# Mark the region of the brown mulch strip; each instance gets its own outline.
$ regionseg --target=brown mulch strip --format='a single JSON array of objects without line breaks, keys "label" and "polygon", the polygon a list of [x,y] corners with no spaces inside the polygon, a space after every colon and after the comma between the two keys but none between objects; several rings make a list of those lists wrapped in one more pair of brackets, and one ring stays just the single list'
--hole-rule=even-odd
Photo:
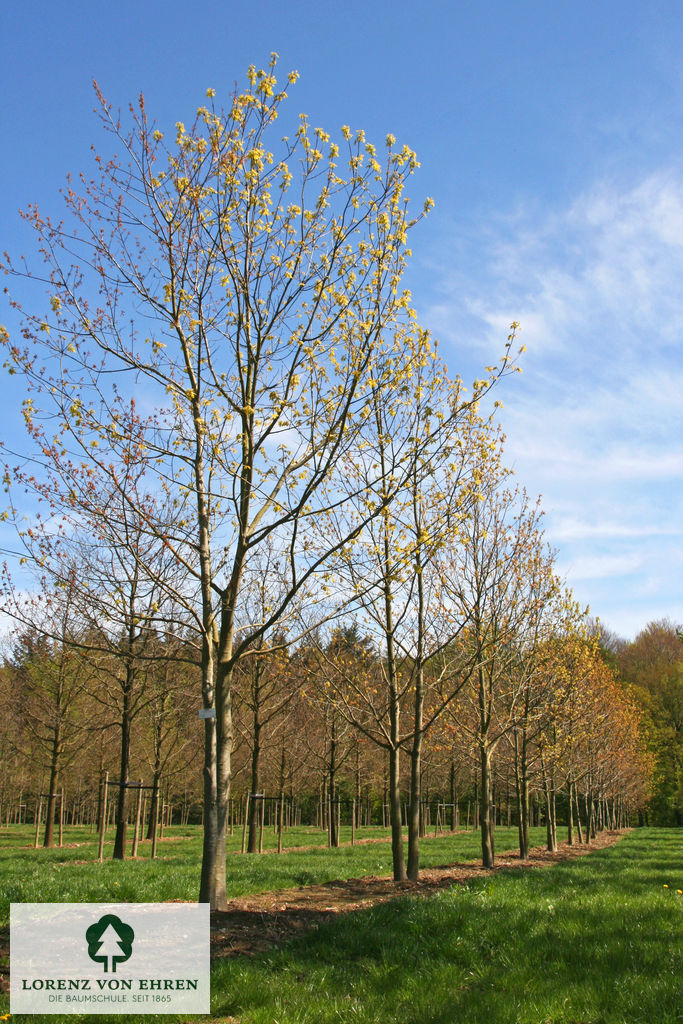
[{"label": "brown mulch strip", "polygon": [[212,912],[211,945],[213,957],[253,955],[273,946],[279,946],[294,936],[331,919],[336,915],[376,905],[406,893],[426,896],[440,890],[503,870],[545,867],[553,863],[585,855],[612,845],[624,835],[624,831],[604,831],[587,846],[570,846],[565,842],[560,843],[556,853],[552,853],[542,846],[531,848],[528,862],[521,861],[518,854],[509,852],[499,856],[493,869],[485,869],[475,862],[459,863],[443,867],[421,869],[419,882],[395,882],[389,877],[370,876],[238,898],[228,901],[228,910]]}]

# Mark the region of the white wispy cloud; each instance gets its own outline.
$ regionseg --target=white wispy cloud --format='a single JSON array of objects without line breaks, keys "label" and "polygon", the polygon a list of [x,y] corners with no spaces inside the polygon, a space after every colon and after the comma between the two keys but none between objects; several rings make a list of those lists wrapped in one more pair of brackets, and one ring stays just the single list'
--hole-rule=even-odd
[{"label": "white wispy cloud", "polygon": [[596,523],[568,516],[556,515],[553,521],[553,537],[556,543],[612,538],[632,539],[641,540],[647,538],[680,537],[683,541],[683,528],[671,526],[667,527],[648,523],[628,525],[622,521],[606,516]]},{"label": "white wispy cloud", "polygon": [[628,554],[624,555],[587,555],[573,559],[566,568],[566,575],[578,583],[587,580],[602,579],[627,576],[642,567],[642,558],[636,554]]},{"label": "white wispy cloud", "polygon": [[498,392],[505,405],[502,417],[508,460],[529,491],[543,493],[549,540],[558,547],[568,582],[595,606],[592,590],[603,607],[594,610],[624,632],[663,612],[683,620],[679,556],[683,502],[683,289],[683,175],[662,171],[625,187],[607,182],[596,183],[564,208],[546,212],[520,207],[483,231],[470,230],[466,246],[480,248],[476,266],[470,274],[460,251],[456,271],[441,271],[435,305],[419,312],[444,340],[444,351],[457,369],[464,359],[492,361],[512,319],[522,322],[521,340],[527,345],[522,376],[504,382]]}]

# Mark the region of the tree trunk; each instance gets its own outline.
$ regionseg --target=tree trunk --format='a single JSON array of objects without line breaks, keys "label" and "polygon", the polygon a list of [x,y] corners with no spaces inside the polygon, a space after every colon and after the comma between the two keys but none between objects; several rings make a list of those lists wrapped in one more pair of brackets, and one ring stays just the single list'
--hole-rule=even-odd
[{"label": "tree trunk", "polygon": [[124,859],[125,855],[127,832],[128,800],[128,789],[132,717],[131,700],[133,684],[133,668],[129,665],[126,669],[126,679],[123,692],[123,705],[121,717],[121,740],[118,795],[117,800],[117,810],[116,833],[113,854],[113,859]]},{"label": "tree trunk", "polygon": [[52,746],[46,817],[45,835],[43,845],[45,849],[54,846],[54,822],[60,759],[61,755],[61,731],[59,721],[54,726],[53,742]]},{"label": "tree trunk", "polygon": [[211,553],[211,524],[204,455],[206,439],[203,424],[200,395],[196,394],[193,403],[193,420],[195,427],[194,477],[197,518],[197,543],[199,557],[202,621],[201,683],[203,710],[214,710],[215,717],[204,719],[204,746],[202,776],[203,788],[203,835],[199,898],[199,902],[208,903],[214,910],[216,906],[216,860],[218,837],[217,801],[218,797],[217,718],[219,711],[215,702],[215,648],[217,639],[213,603],[213,575]]},{"label": "tree trunk", "polygon": [[579,845],[582,845],[584,841],[581,820],[579,796],[576,784],[575,782],[573,785],[576,815],[577,836]]},{"label": "tree trunk", "polygon": [[410,799],[408,806],[408,854],[407,877],[412,881],[417,881],[419,876],[419,847],[421,800],[420,773],[420,749],[411,751]]},{"label": "tree trunk", "polygon": [[546,808],[546,830],[547,848],[549,852],[556,852],[557,848],[554,826],[553,806],[554,796],[552,781],[550,778],[544,778],[544,788]]},{"label": "tree trunk", "polygon": [[[393,600],[392,583],[392,548],[389,540],[390,532],[388,525],[389,510],[383,514],[383,579],[384,626],[386,647],[386,675],[389,693],[390,744],[389,749],[389,793],[393,875],[394,881],[403,881],[407,878],[404,856],[400,785],[400,705],[397,667],[394,640]],[[383,475],[386,474],[383,448],[380,454]],[[371,825],[371,807],[368,799],[368,811],[367,824]]]},{"label": "tree trunk", "polygon": [[520,859],[526,861],[529,855],[529,791],[526,740],[526,732],[522,733],[521,750],[517,731],[515,731],[515,779],[517,795],[518,815],[518,828]]},{"label": "tree trunk", "polygon": [[556,792],[554,776],[551,776],[550,782],[551,788],[551,839],[553,852],[557,852],[557,820],[556,797]]},{"label": "tree trunk", "polygon": [[[216,720],[212,718],[204,720],[204,752],[202,773],[203,791],[203,838],[199,898],[199,902],[208,903],[215,909],[215,865],[217,834],[217,761]],[[209,696],[203,686],[203,707],[211,707],[213,702],[213,687]],[[150,822],[153,823],[154,819],[150,814]]]},{"label": "tree trunk", "polygon": [[333,710],[332,715],[328,766],[329,806],[329,843],[330,847],[339,848],[339,838],[337,826],[336,801],[337,797],[336,788],[336,775],[337,765],[336,761],[337,749],[336,720]]},{"label": "tree trunk", "polygon": [[556,800],[554,776],[552,770],[547,771],[543,758],[541,758],[546,808],[546,820],[547,848],[549,852],[557,852],[556,814]]},{"label": "tree trunk", "polygon": [[[261,726],[258,715],[258,710],[255,708],[253,718],[253,743],[251,765],[251,794],[259,793],[260,775],[260,759],[261,747],[260,742]],[[258,848],[259,816],[260,810],[258,801],[252,799],[250,803],[249,828],[247,852],[251,854],[256,853]]]},{"label": "tree trunk", "polygon": [[[424,832],[424,822],[421,818],[422,789],[421,784],[421,755],[423,739],[425,612],[424,586],[422,571],[422,550],[418,543],[415,554],[415,568],[418,605],[417,616],[417,643],[415,663],[415,687],[413,717],[413,739],[411,749],[411,781],[410,804],[408,827],[408,857],[407,874],[410,881],[417,881],[419,876],[419,838]],[[418,536],[420,532],[421,521],[418,498],[418,488],[414,485],[413,494],[413,513]]]},{"label": "tree trunk", "polygon": [[[360,758],[360,749],[358,739],[356,739],[355,756],[355,811],[354,828],[358,828],[362,822],[360,817],[362,800],[361,787]],[[392,834],[392,849],[393,847],[393,832]]]},{"label": "tree trunk", "polygon": [[163,704],[165,698],[162,697],[160,713],[156,716],[154,728],[154,762],[150,810],[146,834],[147,840],[152,840],[157,817],[159,794],[162,770],[162,754],[161,747],[164,721]]},{"label": "tree trunk", "polygon": [[481,833],[482,865],[486,868],[492,868],[495,862],[494,839],[491,823],[491,773],[492,763],[491,752],[483,741],[480,745],[480,755],[481,775],[480,784],[481,788],[480,797],[480,821]]},{"label": "tree trunk", "polygon": [[473,830],[476,831],[479,829],[480,803],[479,785],[476,778],[474,782],[473,813]]},{"label": "tree trunk", "polygon": [[221,910],[227,909],[226,869],[226,840],[228,820],[231,774],[231,761],[233,738],[232,703],[232,685],[233,669],[231,665],[227,667],[219,662],[217,677],[216,694],[217,717],[216,722],[216,760],[217,768],[216,833],[214,875],[215,880],[214,909]]},{"label": "tree trunk", "polygon": [[160,775],[156,770],[156,765],[153,776],[148,819],[147,823],[146,836],[146,840],[152,840],[156,821],[158,817],[159,803],[160,780]]},{"label": "tree trunk", "polygon": [[456,802],[456,785],[455,778],[456,774],[455,769],[455,764],[451,761],[450,770],[450,787],[451,819],[451,832],[455,832],[457,825]]},{"label": "tree trunk", "polygon": [[389,750],[389,788],[390,818],[392,842],[392,852],[393,874],[394,881],[403,881],[407,877],[404,857],[400,784],[399,749],[392,746]]},{"label": "tree trunk", "polygon": [[556,852],[556,843],[554,843],[553,822],[553,804],[552,781],[546,770],[545,761],[542,753],[540,760],[542,776],[543,790],[545,801],[546,823],[546,832],[547,848],[549,852]]},{"label": "tree trunk", "polygon": [[[412,881],[417,881],[419,877],[419,840],[421,832],[421,800],[422,796],[421,781],[421,756],[423,737],[424,674],[422,662],[421,638],[418,642],[418,664],[415,681],[414,718],[413,725],[414,732],[411,750],[411,784],[408,829],[408,855],[407,876]],[[422,577],[418,574],[418,588],[420,607],[422,604]]]}]

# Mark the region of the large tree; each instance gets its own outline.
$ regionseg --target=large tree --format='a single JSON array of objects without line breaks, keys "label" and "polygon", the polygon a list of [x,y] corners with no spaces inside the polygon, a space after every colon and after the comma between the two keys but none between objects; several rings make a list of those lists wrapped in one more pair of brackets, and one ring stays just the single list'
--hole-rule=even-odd
[{"label": "large tree", "polygon": [[[408,294],[399,290],[411,224],[403,186],[418,163],[413,152],[388,135],[382,160],[363,134],[344,127],[340,146],[302,117],[287,137],[270,142],[286,93],[277,87],[274,55],[267,70],[248,69],[248,86],[220,110],[210,89],[190,129],[179,121],[170,142],[148,116],[143,99],[131,109],[129,129],[99,93],[101,119],[117,150],[96,160],[96,170],[65,190],[66,219],[56,223],[31,206],[24,216],[35,229],[44,263],[42,271],[4,260],[20,291],[36,284],[47,288],[47,310],[35,312],[34,297],[15,296],[14,307],[23,311],[22,343],[1,332],[11,371],[24,373],[31,390],[24,412],[32,432],[52,416],[37,456],[36,473],[55,457],[98,467],[130,502],[120,469],[135,431],[138,453],[177,512],[175,529],[157,521],[151,508],[135,508],[151,538],[162,539],[188,575],[183,596],[202,636],[202,700],[217,715],[206,718],[204,777],[205,831],[200,898],[219,908],[226,903],[225,848],[233,744],[232,679],[239,660],[273,627],[331,553],[307,542],[307,523],[341,500],[332,479],[346,452],[359,443],[378,380],[383,380],[386,400],[409,401],[415,351],[394,341],[413,326]],[[238,630],[241,597],[252,563],[266,544],[281,552],[281,577],[288,579],[264,619],[250,631]],[[374,474],[362,482],[364,515],[349,528],[353,534],[381,511],[392,496]],[[385,350],[393,348],[391,376],[385,372]],[[144,423],[134,417],[133,397],[145,411]]]}]

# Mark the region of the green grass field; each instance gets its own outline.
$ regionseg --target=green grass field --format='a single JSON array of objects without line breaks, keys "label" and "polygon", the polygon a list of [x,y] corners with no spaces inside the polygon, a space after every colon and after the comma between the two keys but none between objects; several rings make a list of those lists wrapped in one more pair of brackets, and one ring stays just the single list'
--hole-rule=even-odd
[{"label": "green grass field", "polygon": [[[343,1022],[422,1024],[619,1024],[672,1024],[683,1020],[683,925],[683,874],[681,830],[634,830],[613,847],[541,870],[503,872],[427,898],[404,897],[372,909],[343,915],[281,948],[253,957],[217,961],[212,970],[212,1019],[252,1024],[323,1024]],[[194,897],[199,845],[197,837],[163,845],[158,862],[92,864],[92,850],[84,847],[44,852],[21,848],[21,835],[1,836],[0,884],[4,917],[9,900],[141,900]],[[389,872],[389,846],[369,846],[230,859],[229,873],[234,894],[261,891],[322,880]],[[439,837],[424,844],[424,863],[435,865],[477,856],[477,834]],[[514,844],[514,831],[497,830],[498,850]],[[52,1016],[54,1024],[79,1018]],[[134,1020],[101,1015],[93,1020]],[[180,1021],[163,1016],[141,1020]],[[0,1012],[8,1011],[6,996]]]},{"label": "green grass field", "polygon": [[[173,828],[159,845],[157,860],[150,860],[150,843],[143,844],[139,860],[111,861],[112,842],[108,843],[103,864],[97,862],[97,839],[84,829],[65,829],[63,849],[33,850],[33,833],[30,827],[11,827],[0,832],[0,927],[8,925],[10,902],[74,902],[196,900],[199,887],[201,840],[199,828]],[[287,847],[316,846],[279,855],[275,852],[246,856],[239,855],[241,836],[234,835],[228,844],[228,897],[232,897],[361,876],[390,874],[392,869],[390,843],[346,845],[329,851],[325,833],[315,828],[300,828],[286,833]],[[476,859],[480,853],[479,832],[433,835],[421,845],[421,864],[425,867],[445,865],[455,861]],[[496,837],[498,852],[516,848],[517,829],[497,828]],[[387,830],[376,827],[361,830],[360,838],[387,838]],[[543,843],[546,829],[533,830],[532,841]],[[350,842],[350,829],[343,829],[342,842]],[[277,841],[271,832],[268,838],[272,846]]]}]

